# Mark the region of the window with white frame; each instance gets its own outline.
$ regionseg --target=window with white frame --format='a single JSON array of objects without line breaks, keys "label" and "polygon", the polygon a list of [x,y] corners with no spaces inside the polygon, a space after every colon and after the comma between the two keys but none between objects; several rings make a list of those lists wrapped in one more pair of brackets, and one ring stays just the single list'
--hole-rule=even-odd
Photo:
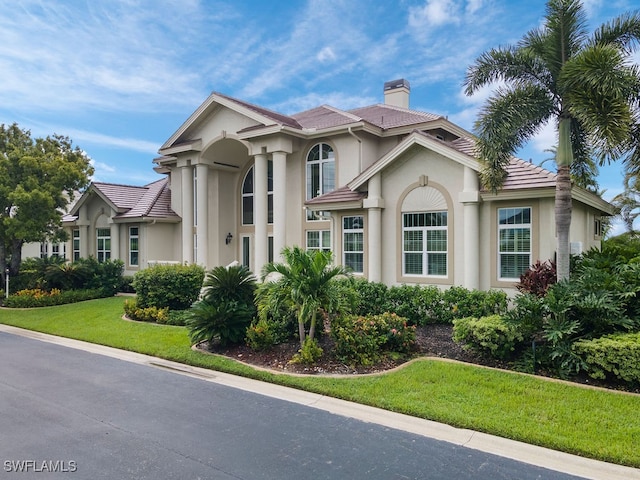
[{"label": "window with white frame", "polygon": [[[248,171],[244,178],[241,195],[242,209],[242,225],[254,225],[254,167],[252,166]],[[273,163],[270,159],[267,164],[268,170],[267,185],[268,223],[273,224]]]},{"label": "window with white frame", "polygon": [[[61,256],[61,254],[60,243],[53,243],[52,246],[52,252],[51,254],[52,258],[60,258]],[[64,256],[64,251],[63,254],[62,256]]]},{"label": "window with white frame", "polygon": [[310,230],[306,232],[306,249],[309,251],[321,250],[324,251],[331,251],[331,237],[330,230]]},{"label": "window with white frame", "polygon": [[110,259],[111,255],[111,247],[110,228],[97,228],[96,230],[97,246],[97,250],[96,250],[98,262],[104,262]]},{"label": "window with white frame", "polygon": [[40,245],[40,258],[46,259],[48,256],[48,243],[46,242],[41,242]]},{"label": "window with white frame", "polygon": [[519,280],[521,274],[525,272],[531,265],[531,252],[532,248],[531,243],[531,207],[518,207],[516,208],[502,208],[498,209],[498,274],[500,280]]},{"label": "window with white frame", "polygon": [[[309,200],[316,197],[330,192],[335,189],[335,156],[332,147],[324,143],[320,143],[311,148],[307,156],[306,169],[306,199]],[[317,212],[307,210],[307,220],[319,220],[320,218]]]},{"label": "window with white frame", "polygon": [[129,227],[129,266],[139,266],[139,227]]},{"label": "window with white frame", "polygon": [[448,214],[445,210],[437,212],[412,212],[403,214],[403,274],[421,276],[447,276],[448,252]]},{"label": "window with white frame", "polygon": [[355,273],[363,273],[364,269],[364,235],[363,216],[345,216],[343,219],[343,265],[349,268]]},{"label": "window with white frame", "polygon": [[72,234],[72,257],[73,255],[72,261],[76,261],[80,259],[80,230],[78,229],[73,229]]},{"label": "window with white frame", "polygon": [[251,255],[251,241],[249,236],[242,236],[242,265],[250,269]]}]

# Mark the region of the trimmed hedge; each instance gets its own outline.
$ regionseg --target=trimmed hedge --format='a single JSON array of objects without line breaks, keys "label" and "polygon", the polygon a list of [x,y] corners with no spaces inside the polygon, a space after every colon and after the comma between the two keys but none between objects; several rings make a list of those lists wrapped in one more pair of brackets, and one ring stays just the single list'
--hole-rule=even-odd
[{"label": "trimmed hedge", "polygon": [[157,265],[140,271],[135,274],[132,285],[136,292],[138,307],[143,308],[155,307],[161,309],[167,307],[171,310],[183,310],[189,308],[198,298],[204,280],[205,272],[201,266],[195,265]]},{"label": "trimmed hedge", "polygon": [[622,333],[609,335],[591,340],[581,340],[573,343],[573,351],[581,357],[587,366],[587,372],[592,378],[603,379],[614,377],[619,380],[635,384],[640,384],[640,332],[634,333]]},{"label": "trimmed hedge", "polygon": [[509,357],[516,348],[524,339],[522,334],[515,325],[506,321],[501,315],[493,315],[478,318],[470,317],[453,320],[453,340],[458,343],[462,344],[464,348],[468,349],[481,354],[489,355],[496,358],[503,359]]}]

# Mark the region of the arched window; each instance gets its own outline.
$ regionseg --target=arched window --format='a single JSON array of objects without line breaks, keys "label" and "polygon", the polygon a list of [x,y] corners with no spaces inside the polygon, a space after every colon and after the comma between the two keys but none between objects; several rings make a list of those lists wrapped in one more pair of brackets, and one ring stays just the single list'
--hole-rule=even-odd
[{"label": "arched window", "polygon": [[411,276],[424,276],[443,277],[448,275],[448,241],[449,233],[448,228],[449,222],[446,199],[436,188],[425,186],[413,190],[405,198],[402,205],[402,223],[403,247],[402,270],[404,275]]},{"label": "arched window", "polygon": [[[320,143],[311,148],[307,156],[306,163],[306,178],[307,190],[306,199],[309,200],[323,194],[333,191],[335,188],[335,157],[332,147],[324,143]],[[316,220],[320,218],[314,212],[308,211],[308,220]]]},{"label": "arched window", "polygon": [[[254,167],[252,166],[248,171],[244,178],[241,195],[242,197],[242,225],[254,225]],[[268,178],[267,182],[268,198],[268,222],[269,224],[273,223],[273,163],[270,159],[268,162]]]}]

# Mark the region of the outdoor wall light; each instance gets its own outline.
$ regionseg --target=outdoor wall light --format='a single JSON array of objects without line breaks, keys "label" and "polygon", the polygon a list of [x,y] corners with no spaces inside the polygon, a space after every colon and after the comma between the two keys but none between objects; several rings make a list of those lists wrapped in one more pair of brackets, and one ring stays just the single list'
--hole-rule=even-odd
[{"label": "outdoor wall light", "polygon": [[231,243],[233,236],[230,232],[226,235],[225,242],[227,245]]}]

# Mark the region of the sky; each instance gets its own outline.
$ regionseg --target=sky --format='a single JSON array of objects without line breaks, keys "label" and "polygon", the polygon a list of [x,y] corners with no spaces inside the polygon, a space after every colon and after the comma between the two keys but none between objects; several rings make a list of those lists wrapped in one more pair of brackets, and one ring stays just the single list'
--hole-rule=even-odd
[{"label": "sky", "polygon": [[[485,88],[472,97],[465,96],[462,85],[467,68],[484,50],[515,43],[527,32],[542,25],[546,2],[541,0],[167,0],[0,0],[0,124],[17,124],[37,138],[55,134],[67,136],[93,160],[95,181],[143,185],[159,179],[151,164],[161,146],[214,90],[289,115],[325,104],[344,110],[383,102],[383,82],[405,77],[411,84],[410,109],[445,115],[453,122],[470,131],[480,108],[491,92]],[[623,13],[638,9],[637,0],[585,0],[590,30]],[[552,124],[539,133],[517,156],[538,164],[551,156],[546,150],[556,143]],[[598,180],[606,200],[623,191],[621,166],[616,164],[601,169]],[[640,64],[638,51],[632,60]]]}]

